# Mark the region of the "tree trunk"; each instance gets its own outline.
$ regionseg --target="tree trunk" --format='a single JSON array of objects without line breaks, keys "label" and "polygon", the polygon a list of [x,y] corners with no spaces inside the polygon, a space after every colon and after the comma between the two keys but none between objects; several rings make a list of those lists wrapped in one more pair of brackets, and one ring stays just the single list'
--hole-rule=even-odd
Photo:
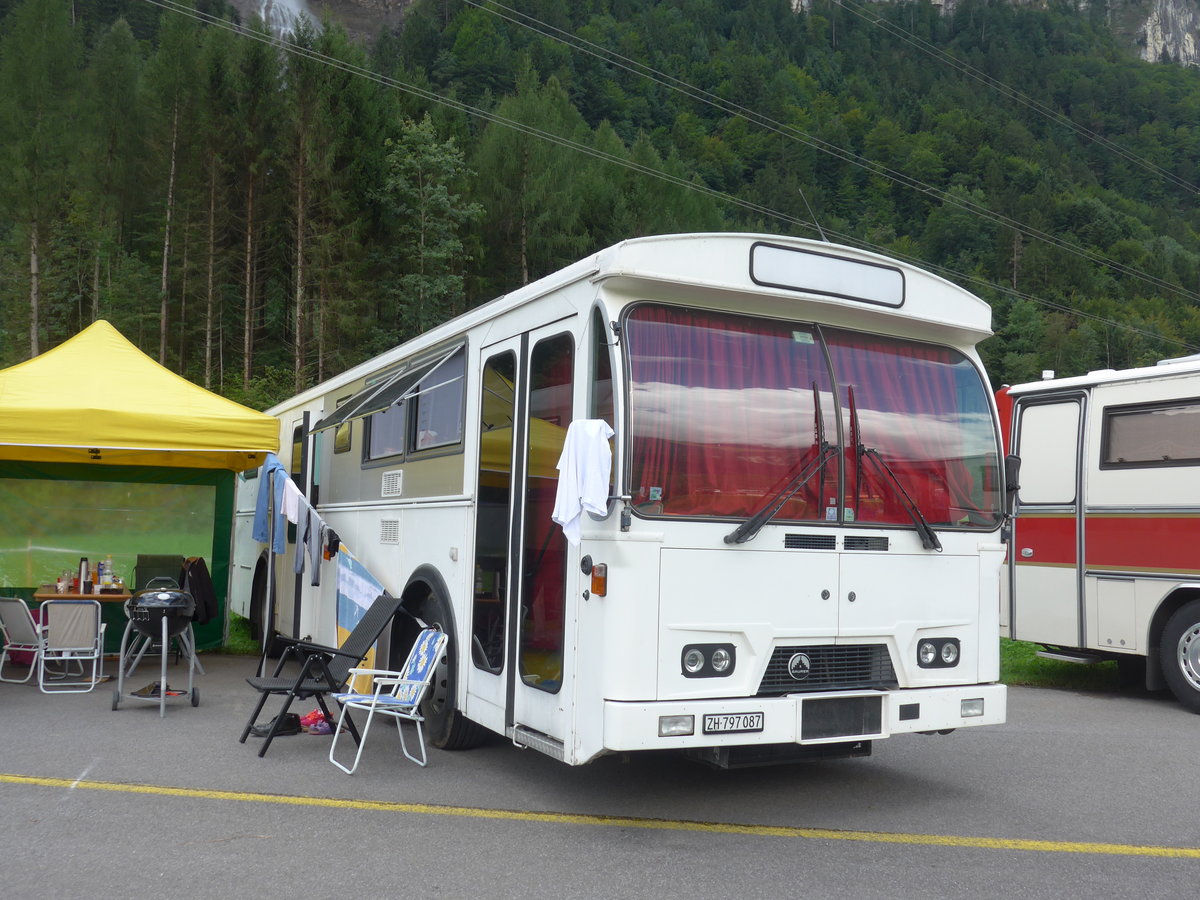
[{"label": "tree trunk", "polygon": [[176,160],[178,132],[179,106],[177,101],[174,107],[172,129],[168,189],[165,216],[160,288],[159,363],[165,366],[168,332],[168,278],[177,160]]},{"label": "tree trunk", "polygon": [[210,179],[207,245],[205,337],[205,361],[204,368],[205,388],[212,389],[213,384],[213,360],[215,304],[215,255],[216,173],[216,157],[214,153],[210,158]]},{"label": "tree trunk", "polygon": [[92,284],[93,307],[92,314],[92,321],[97,321],[100,315],[99,304],[100,284],[101,262],[101,254],[99,242],[97,244],[93,261]]},{"label": "tree trunk", "polygon": [[180,300],[178,322],[178,329],[179,347],[177,357],[177,372],[182,375],[186,370],[186,313],[189,269],[191,223],[189,208],[185,206],[181,228],[183,240],[183,254],[180,270]]},{"label": "tree trunk", "polygon": [[[528,253],[528,221],[524,196],[520,203],[519,243],[521,278],[521,285],[529,284]],[[527,145],[522,145],[522,160],[523,160],[521,181],[522,185],[528,184],[529,154]],[[523,196],[527,193],[522,191]]]},{"label": "tree trunk", "polygon": [[1023,250],[1023,244],[1020,231],[1014,230],[1013,237],[1012,262],[1011,285],[1015,291],[1018,286],[1018,281],[1021,257]]},{"label": "tree trunk", "polygon": [[327,289],[325,280],[321,279],[318,290],[318,302],[316,336],[317,367],[316,378],[316,383],[322,383],[325,379],[326,338],[327,316]]},{"label": "tree trunk", "polygon": [[304,333],[305,317],[304,303],[305,253],[305,208],[306,200],[305,163],[303,141],[301,137],[297,165],[296,228],[295,289],[295,305],[293,321],[294,337],[294,390],[296,394],[301,391],[305,364],[305,337]]},{"label": "tree trunk", "polygon": [[254,322],[253,238],[254,218],[254,175],[252,169],[248,174],[246,198],[246,216],[244,276],[243,366],[243,389],[248,389],[252,370]]},{"label": "tree trunk", "polygon": [[31,224],[30,235],[30,350],[31,358],[37,356],[40,352],[39,340],[40,272],[39,222],[35,219]]}]

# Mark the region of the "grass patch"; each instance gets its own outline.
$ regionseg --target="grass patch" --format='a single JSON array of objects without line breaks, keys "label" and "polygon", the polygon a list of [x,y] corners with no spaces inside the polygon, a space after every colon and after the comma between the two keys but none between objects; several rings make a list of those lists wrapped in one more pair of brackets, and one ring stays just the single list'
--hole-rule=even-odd
[{"label": "grass patch", "polygon": [[1122,686],[1116,661],[1107,661],[1089,665],[1042,658],[1036,655],[1039,645],[1001,638],[1001,680],[1005,684],[1073,689],[1078,690],[1117,690]]},{"label": "grass patch", "polygon": [[229,620],[228,637],[219,652],[232,655],[259,655],[261,651],[260,643],[252,639],[249,620],[235,613],[229,612]]}]

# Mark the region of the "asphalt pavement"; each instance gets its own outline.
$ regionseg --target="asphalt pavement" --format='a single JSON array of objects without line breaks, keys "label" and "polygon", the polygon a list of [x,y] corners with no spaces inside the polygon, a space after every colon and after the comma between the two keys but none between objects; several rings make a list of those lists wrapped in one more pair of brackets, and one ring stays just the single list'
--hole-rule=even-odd
[{"label": "asphalt pavement", "polygon": [[[112,681],[89,693],[46,696],[34,684],[0,684],[0,890],[5,898],[180,896],[226,898],[338,892],[400,897],[770,897],[1101,897],[1163,892],[1193,880],[1200,869],[1200,788],[1194,775],[1194,748],[1200,720],[1163,696],[1011,689],[1008,724],[940,737],[904,736],[876,743],[873,757],[739,771],[714,771],[669,754],[610,757],[576,769],[498,739],[466,753],[431,752],[428,769],[407,762],[386,728],[371,735],[359,773],[347,777],[327,762],[330,736],[305,733],[277,738],[265,758],[258,758],[259,738],[237,739],[258,695],[244,683],[258,662],[255,658],[202,654],[196,707],[186,695],[168,698],[163,717],[158,704],[125,696],[114,712]],[[127,693],[157,679],[157,663],[144,665],[125,685]],[[187,684],[186,670],[172,664],[167,681],[173,689]]]}]

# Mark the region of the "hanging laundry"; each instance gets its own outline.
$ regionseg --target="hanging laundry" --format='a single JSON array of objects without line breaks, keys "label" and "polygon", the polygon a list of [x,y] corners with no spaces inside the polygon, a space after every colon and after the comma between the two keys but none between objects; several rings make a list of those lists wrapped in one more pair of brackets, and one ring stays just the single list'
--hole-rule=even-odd
[{"label": "hanging laundry", "polygon": [[562,526],[564,535],[572,546],[579,544],[581,535],[581,519],[584,512],[603,515],[607,512],[611,463],[611,449],[608,441],[615,433],[604,419],[574,420],[568,428],[561,456],[557,465],[559,472],[555,506],[552,515],[553,521]]},{"label": "hanging laundry", "polygon": [[285,536],[281,527],[277,524],[274,530],[273,541],[270,526],[270,510],[279,511],[285,482],[291,483],[282,463],[274,454],[268,453],[259,474],[260,480],[252,531],[252,539],[264,543],[271,542],[273,552],[280,555],[285,549]]}]

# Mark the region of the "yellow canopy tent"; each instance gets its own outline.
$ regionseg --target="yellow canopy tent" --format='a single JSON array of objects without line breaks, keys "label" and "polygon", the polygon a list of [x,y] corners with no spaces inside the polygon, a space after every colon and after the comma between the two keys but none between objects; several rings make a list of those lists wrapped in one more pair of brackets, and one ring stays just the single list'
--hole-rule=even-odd
[{"label": "yellow canopy tent", "polygon": [[267,453],[278,450],[278,422],[273,418],[211,393],[171,372],[141,352],[106,321],[101,319],[59,346],[28,361],[0,371],[0,460],[243,470],[259,466]]},{"label": "yellow canopy tent", "polygon": [[[222,643],[233,521],[235,473],[258,467],[268,452],[278,451],[278,420],[214,394],[179,377],[145,355],[106,321],[98,321],[56,348],[0,372],[0,503],[11,513],[0,520],[0,591],[30,599],[40,586],[77,567],[80,555],[94,559],[113,554],[117,572],[130,579],[138,554],[201,556],[207,558],[220,616],[195,631],[201,649]],[[105,617],[118,644],[125,620],[119,604],[105,604]]]}]

